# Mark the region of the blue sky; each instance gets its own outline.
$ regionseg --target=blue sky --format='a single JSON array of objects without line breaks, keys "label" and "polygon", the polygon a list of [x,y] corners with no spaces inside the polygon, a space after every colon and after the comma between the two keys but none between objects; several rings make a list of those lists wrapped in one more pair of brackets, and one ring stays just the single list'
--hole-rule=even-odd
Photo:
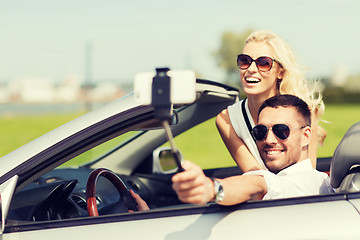
[{"label": "blue sky", "polygon": [[174,69],[192,68],[206,78],[219,81],[223,81],[223,72],[216,65],[211,53],[218,48],[221,34],[226,31],[241,32],[248,28],[272,30],[286,40],[297,54],[300,62],[309,68],[309,75],[332,75],[337,68],[342,68],[344,74],[360,74],[360,0],[251,0],[247,1],[231,0],[216,1],[210,0],[184,0],[180,1],[162,0],[146,1],[134,0],[130,1],[114,0],[64,0],[60,1],[40,0],[0,0],[0,80],[24,77],[40,77],[58,81],[69,75],[74,75],[83,78],[84,74],[85,47],[90,43],[92,47],[92,75],[94,79],[108,79],[131,80],[137,72],[152,71],[156,67],[168,66]]}]

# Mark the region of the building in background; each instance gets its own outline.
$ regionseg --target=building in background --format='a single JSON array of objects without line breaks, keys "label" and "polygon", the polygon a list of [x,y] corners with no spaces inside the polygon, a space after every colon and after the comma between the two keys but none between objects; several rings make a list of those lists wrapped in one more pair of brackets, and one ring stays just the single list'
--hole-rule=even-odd
[{"label": "building in background", "polygon": [[113,82],[98,82],[90,89],[84,89],[81,80],[75,76],[69,76],[58,83],[55,83],[49,79],[41,78],[31,78],[31,77],[16,79],[6,82],[0,83],[0,103],[39,103],[37,104],[46,103],[80,103],[85,101],[97,103],[102,102],[108,102],[116,99],[126,94],[120,84]]}]

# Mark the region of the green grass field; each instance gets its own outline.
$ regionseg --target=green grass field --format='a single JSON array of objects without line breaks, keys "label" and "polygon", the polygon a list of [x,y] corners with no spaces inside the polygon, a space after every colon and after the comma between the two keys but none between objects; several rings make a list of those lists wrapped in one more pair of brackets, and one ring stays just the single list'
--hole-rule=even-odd
[{"label": "green grass field", "polygon": [[81,115],[81,113],[72,113],[74,114],[69,114],[31,115],[12,115],[0,116],[0,157],[10,152],[34,139],[63,124]]},{"label": "green grass field", "polygon": [[325,113],[323,117],[324,122],[319,124],[327,131],[327,138],[326,138],[323,146],[318,149],[318,157],[324,157],[331,156],[334,152],[336,147],[339,143],[346,132],[353,124],[360,121],[360,105],[326,105]]},{"label": "green grass field", "polygon": [[[54,114],[48,115],[14,116],[0,116],[0,157],[53,129],[81,115],[83,113],[74,113],[72,114]],[[185,133],[179,136],[176,140],[177,147],[183,152],[186,153],[185,158],[194,160],[204,168],[212,168],[222,166],[234,165],[216,129],[214,119],[211,119],[189,133]],[[318,149],[318,157],[327,157],[332,155],[336,147],[348,128],[360,120],[360,105],[327,105],[323,119],[328,122],[322,122],[321,125],[328,133],[323,146]],[[211,160],[208,156],[204,157],[204,152],[211,152]],[[203,137],[200,143],[197,136],[203,135]]]}]

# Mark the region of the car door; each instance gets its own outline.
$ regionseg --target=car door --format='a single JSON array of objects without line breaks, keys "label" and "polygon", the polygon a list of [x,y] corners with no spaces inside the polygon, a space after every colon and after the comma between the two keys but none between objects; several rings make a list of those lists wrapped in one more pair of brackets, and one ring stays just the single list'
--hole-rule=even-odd
[{"label": "car door", "polygon": [[77,239],[82,238],[97,239],[102,238],[113,239],[238,239],[357,239],[360,235],[360,231],[358,227],[360,223],[359,213],[345,198],[343,194],[332,194],[332,195],[261,201],[256,201],[229,207],[225,207],[212,204],[205,206],[184,206],[177,208],[159,209],[151,210],[146,212],[108,216],[92,217],[78,219],[18,225],[13,227],[6,227],[4,232],[3,239]]}]

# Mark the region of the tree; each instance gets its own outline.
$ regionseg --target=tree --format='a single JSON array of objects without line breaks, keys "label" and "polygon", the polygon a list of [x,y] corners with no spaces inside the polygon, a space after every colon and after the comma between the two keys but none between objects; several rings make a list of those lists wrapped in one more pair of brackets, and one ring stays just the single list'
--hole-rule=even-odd
[{"label": "tree", "polygon": [[235,83],[239,84],[239,71],[236,62],[236,55],[240,54],[245,44],[246,38],[255,30],[251,29],[248,29],[243,32],[238,33],[230,32],[224,32],[221,36],[221,42],[218,50],[214,51],[214,55],[217,63],[220,68],[224,69],[226,76],[226,83]]}]

